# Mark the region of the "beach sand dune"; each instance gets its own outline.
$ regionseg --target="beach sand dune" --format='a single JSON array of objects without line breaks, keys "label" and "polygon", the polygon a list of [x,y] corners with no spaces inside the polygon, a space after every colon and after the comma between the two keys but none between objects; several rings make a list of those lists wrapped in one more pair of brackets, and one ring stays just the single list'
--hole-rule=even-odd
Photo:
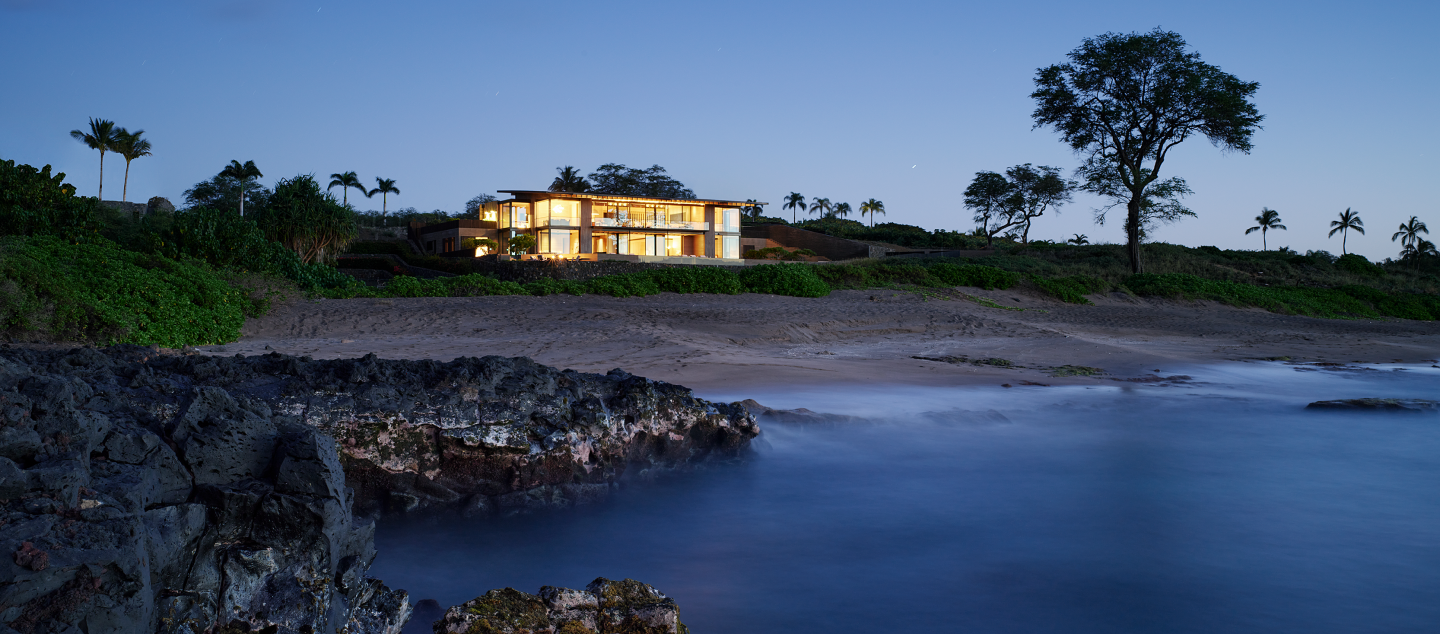
[{"label": "beach sand dune", "polygon": [[[240,342],[202,348],[209,354],[262,354],[272,351],[318,358],[358,357],[370,353],[386,358],[450,360],[462,356],[527,356],[545,364],[591,373],[619,369],[700,389],[792,384],[887,382],[926,385],[1018,383],[1079,383],[1171,372],[1187,364],[1282,357],[1314,362],[1422,362],[1440,357],[1440,323],[1399,320],[1341,320],[1288,316],[1209,303],[1137,298],[1118,293],[1092,297],[1095,306],[1071,305],[1028,292],[964,288],[948,292],[839,291],[818,299],[749,294],[735,296],[663,294],[640,298],[582,295],[294,301],[247,323]],[[1069,365],[1103,368],[1108,377],[1052,377],[1054,367]],[[979,297],[1016,310],[987,306],[966,297]],[[1011,367],[976,362],[989,359],[1006,359]]]}]

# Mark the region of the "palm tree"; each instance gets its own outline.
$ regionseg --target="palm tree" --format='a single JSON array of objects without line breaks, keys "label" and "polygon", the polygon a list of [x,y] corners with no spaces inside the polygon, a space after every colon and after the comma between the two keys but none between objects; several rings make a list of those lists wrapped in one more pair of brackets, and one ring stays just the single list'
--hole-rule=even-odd
[{"label": "palm tree", "polygon": [[125,128],[120,128],[116,134],[116,141],[111,149],[126,159],[126,167],[124,181],[122,188],[122,202],[126,201],[128,196],[128,173],[130,162],[137,158],[152,155],[150,141],[142,139],[143,130],[139,130],[133,133],[128,132]]},{"label": "palm tree", "polygon": [[763,207],[757,203],[756,199],[747,199],[745,204],[741,209],[741,214],[749,214],[753,220],[757,220],[763,215]]},{"label": "palm tree", "polygon": [[1400,252],[1401,258],[1407,259],[1414,255],[1421,255],[1421,242],[1427,245],[1429,241],[1420,238],[1420,233],[1430,233],[1430,229],[1415,216],[1410,216],[1410,221],[1400,226],[1400,230],[1390,237],[1390,242],[1400,241],[1400,245],[1405,247]]},{"label": "palm tree", "polygon": [[847,217],[851,213],[852,209],[849,203],[842,202],[836,204],[831,215],[838,217]]},{"label": "palm tree", "polygon": [[549,187],[549,191],[556,192],[563,192],[578,193],[588,191],[589,187],[589,183],[580,173],[577,169],[572,166],[567,166],[563,168],[556,168],[559,175],[554,179]]},{"label": "palm tree", "polygon": [[829,199],[827,198],[814,198],[808,210],[812,213],[819,213],[823,216],[829,214],[833,207]]},{"label": "palm tree", "polygon": [[1339,214],[1339,220],[1331,221],[1330,225],[1332,228],[1327,237],[1332,237],[1337,232],[1342,232],[1342,255],[1346,255],[1346,242],[1348,230],[1356,230],[1359,234],[1364,235],[1363,222],[1357,212],[1353,212],[1349,207],[1345,211]]},{"label": "palm tree", "polygon": [[[800,194],[792,192],[784,199],[786,201],[782,209],[799,210],[804,210],[806,205],[804,196]],[[792,221],[798,222],[798,211],[792,211]]]},{"label": "palm tree", "polygon": [[90,120],[90,130],[88,134],[78,129],[72,130],[71,136],[87,145],[90,149],[96,149],[100,151],[100,183],[97,195],[97,200],[103,200],[103,161],[104,153],[108,150],[112,150],[117,139],[114,121],[92,118]]},{"label": "palm tree", "polygon": [[871,229],[874,225],[874,215],[877,213],[885,215],[884,203],[872,198],[861,204],[860,211],[862,217],[867,213],[870,215]]},{"label": "palm tree", "polygon": [[1405,246],[1402,250],[1401,255],[1401,260],[1416,260],[1418,265],[1418,259],[1422,256],[1433,256],[1440,255],[1440,251],[1437,251],[1436,246],[1430,241],[1417,238],[1413,243]]},{"label": "palm tree", "polygon": [[401,193],[399,189],[395,187],[395,181],[392,179],[384,179],[376,177],[378,187],[367,192],[367,199],[377,194],[382,194],[382,222],[388,210],[388,193]]},{"label": "palm tree", "polygon": [[1281,220],[1277,211],[1262,207],[1261,213],[1254,218],[1258,225],[1245,231],[1246,236],[1256,231],[1262,232],[1262,250],[1268,250],[1268,244],[1266,240],[1266,233],[1270,230],[1285,230],[1288,228],[1283,225],[1279,224]]},{"label": "palm tree", "polygon": [[1069,238],[1066,242],[1079,246],[1089,244],[1088,236],[1081,234],[1076,233],[1073,238]]},{"label": "palm tree", "polygon": [[331,174],[332,179],[327,188],[327,192],[335,186],[342,186],[342,204],[348,205],[348,189],[353,188],[358,189],[362,194],[366,193],[366,189],[358,178],[355,171]]},{"label": "palm tree", "polygon": [[242,164],[232,159],[231,164],[223,168],[219,175],[236,179],[239,183],[239,214],[243,218],[246,185],[250,179],[264,177],[252,160]]}]

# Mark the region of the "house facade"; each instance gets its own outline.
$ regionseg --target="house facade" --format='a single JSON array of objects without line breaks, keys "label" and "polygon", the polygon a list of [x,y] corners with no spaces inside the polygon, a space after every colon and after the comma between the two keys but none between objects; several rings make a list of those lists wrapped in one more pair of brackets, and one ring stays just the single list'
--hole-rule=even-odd
[{"label": "house facade", "polygon": [[501,252],[507,252],[510,239],[521,234],[535,238],[536,245],[532,252],[535,256],[574,259],[628,259],[645,261],[657,258],[709,258],[740,261],[740,213],[746,202],[702,199],[672,199],[565,192],[502,190],[510,199],[489,205],[481,211],[480,222],[494,221]]}]

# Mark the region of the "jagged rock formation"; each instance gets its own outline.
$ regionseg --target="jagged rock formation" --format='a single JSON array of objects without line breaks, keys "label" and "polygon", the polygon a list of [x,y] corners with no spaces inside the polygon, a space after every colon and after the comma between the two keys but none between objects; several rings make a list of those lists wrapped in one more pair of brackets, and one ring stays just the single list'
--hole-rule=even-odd
[{"label": "jagged rock formation", "polygon": [[125,380],[159,407],[178,407],[188,390],[196,386],[220,387],[244,402],[256,402],[320,430],[338,441],[347,481],[356,491],[356,511],[363,515],[447,506],[469,513],[582,504],[603,498],[621,477],[646,477],[665,470],[688,468],[711,457],[736,457],[759,432],[753,416],[737,405],[711,403],[694,397],[689,389],[613,370],[605,375],[562,371],[522,358],[462,358],[451,362],[383,360],[372,355],[359,359],[318,361],[275,354],[238,358],[162,354],[145,360],[142,376]]},{"label": "jagged rock formation", "polygon": [[689,631],[680,620],[676,603],[651,586],[631,579],[620,581],[597,578],[582,591],[548,586],[542,587],[536,596],[509,588],[494,590],[461,605],[450,608],[433,627],[435,634],[477,634],[481,633],[530,634],[685,634]]},{"label": "jagged rock formation", "polygon": [[332,439],[288,416],[275,414],[260,401],[238,401],[222,390],[208,387],[180,387],[170,400],[154,403],[120,385],[152,380],[141,357],[127,361],[82,348],[73,352],[35,355],[0,353],[0,548],[9,561],[0,562],[0,632],[152,632],[195,633],[212,631],[329,632],[396,634],[409,616],[408,597],[364,576],[374,556],[372,523],[352,522],[351,499]]},{"label": "jagged rock formation", "polygon": [[103,350],[0,350],[0,548],[11,554],[0,573],[0,622],[19,632],[108,631],[200,632],[220,628],[289,632],[396,633],[409,615],[408,597],[364,576],[373,557],[373,523],[356,523],[353,514],[447,506],[469,512],[577,504],[600,498],[619,478],[689,467],[708,457],[735,457],[759,431],[753,417],[740,407],[697,400],[687,389],[614,371],[604,375],[563,372],[522,359],[470,358],[450,362],[362,360],[319,361],[283,356],[221,358],[121,346]]}]

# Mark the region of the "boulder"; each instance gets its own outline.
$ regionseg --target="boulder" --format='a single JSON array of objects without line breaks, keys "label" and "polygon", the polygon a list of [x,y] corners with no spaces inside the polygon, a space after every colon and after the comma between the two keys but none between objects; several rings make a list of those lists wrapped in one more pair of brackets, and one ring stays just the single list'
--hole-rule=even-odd
[{"label": "boulder", "polygon": [[156,196],[149,199],[145,207],[145,214],[150,214],[159,212],[164,213],[172,213],[177,209],[167,198]]}]

